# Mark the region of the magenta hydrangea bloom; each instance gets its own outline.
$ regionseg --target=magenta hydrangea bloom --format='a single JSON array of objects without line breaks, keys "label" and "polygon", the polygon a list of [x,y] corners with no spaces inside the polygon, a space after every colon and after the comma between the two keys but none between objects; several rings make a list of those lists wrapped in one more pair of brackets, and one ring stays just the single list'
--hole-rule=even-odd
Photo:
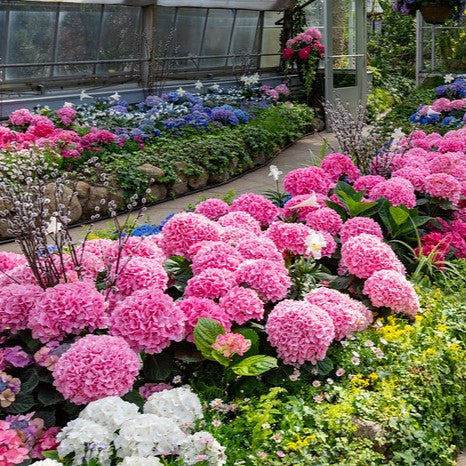
[{"label": "magenta hydrangea bloom", "polygon": [[137,355],[123,338],[104,335],[87,335],[72,344],[70,348],[63,354],[57,362],[53,374],[55,387],[65,398],[76,404],[85,404],[109,396],[122,396],[131,390],[140,369],[140,362]]},{"label": "magenta hydrangea bloom", "polygon": [[322,287],[313,290],[305,296],[305,300],[310,303],[319,307],[327,312],[331,318],[334,325],[335,333],[335,339],[338,341],[346,337],[356,330],[358,320],[362,317],[357,302],[348,296],[336,290]]},{"label": "magenta hydrangea bloom", "polygon": [[166,390],[170,390],[174,388],[172,385],[166,383],[160,382],[162,383],[147,383],[142,386],[138,389],[139,393],[143,398],[145,400],[146,400],[154,393],[158,393]]},{"label": "magenta hydrangea bloom", "polygon": [[123,337],[134,351],[144,351],[150,354],[159,353],[170,345],[171,341],[181,341],[185,335],[185,328],[184,323],[186,319],[183,312],[176,307],[172,298],[158,289],[150,289],[137,291],[116,305],[110,319],[110,335]]},{"label": "magenta hydrangea bloom", "polygon": [[22,254],[18,254],[11,252],[4,251],[0,251],[0,271],[7,272],[11,270],[20,265],[25,265],[27,262],[26,258]]},{"label": "magenta hydrangea bloom", "polygon": [[[121,251],[122,258],[130,256],[136,257],[140,257],[157,260],[162,263],[166,258],[166,257],[162,249],[155,244],[149,237],[138,237],[129,237],[124,239]],[[119,246],[118,241],[114,241],[115,252],[114,258],[118,254]]]},{"label": "magenta hydrangea bloom", "polygon": [[353,185],[353,187],[357,192],[366,190],[366,195],[369,195],[372,189],[378,184],[385,181],[384,177],[377,175],[365,175],[358,178]]},{"label": "magenta hydrangea bloom", "polygon": [[288,200],[284,206],[283,212],[283,216],[288,220],[292,215],[297,214],[297,219],[300,221],[305,221],[307,215],[311,212],[321,207],[326,206],[325,201],[328,198],[322,194],[318,193],[313,195],[315,195],[315,199],[318,206],[312,206],[294,207],[302,203],[308,201],[311,195],[307,194],[295,196]]},{"label": "magenta hydrangea bloom", "polygon": [[159,260],[140,257],[134,257],[130,259],[122,258],[116,282],[118,293],[124,296],[129,296],[134,292],[141,289],[150,289],[157,288],[161,290],[165,290],[168,283],[168,276]]},{"label": "magenta hydrangea bloom", "polygon": [[244,259],[265,259],[277,262],[281,264],[283,263],[283,257],[274,242],[269,238],[264,236],[262,237],[249,239],[249,237],[239,242],[237,246],[237,250]]},{"label": "magenta hydrangea bloom", "polygon": [[263,196],[251,193],[245,193],[233,201],[230,210],[233,212],[239,211],[248,213],[259,222],[261,226],[267,226],[275,220],[280,215],[280,210],[269,200]]},{"label": "magenta hydrangea bloom", "polygon": [[220,240],[220,228],[216,223],[199,214],[183,212],[174,215],[165,225],[163,229],[163,237],[161,243],[162,248],[167,257],[178,255],[188,258],[188,251],[191,246],[201,241],[216,241]]},{"label": "magenta hydrangea bloom", "polygon": [[321,250],[321,256],[324,257],[331,257],[335,252],[337,248],[337,244],[335,240],[331,234],[329,232],[325,231],[317,231],[317,233],[321,234],[324,238],[326,242],[326,244]]},{"label": "magenta hydrangea bloom", "polygon": [[310,194],[313,192],[327,195],[329,190],[332,186],[332,181],[328,174],[321,168],[313,166],[310,167],[300,168],[290,171],[285,177],[283,181],[284,189],[293,196],[306,194]]},{"label": "magenta hydrangea bloom", "polygon": [[275,244],[279,251],[285,254],[305,255],[307,249],[306,240],[312,230],[306,225],[298,223],[287,223],[278,221],[271,224],[265,234],[267,238],[271,239]]},{"label": "magenta hydrangea bloom", "polygon": [[65,126],[70,126],[73,122],[76,116],[76,112],[73,108],[69,107],[64,107],[57,110],[56,114],[63,124]]},{"label": "magenta hydrangea bloom", "polygon": [[259,237],[252,231],[246,229],[232,226],[226,226],[222,228],[220,235],[221,241],[233,246],[237,246],[242,240],[249,239],[255,239]]},{"label": "magenta hydrangea bloom", "polygon": [[186,297],[194,297],[216,299],[226,294],[231,288],[237,284],[237,278],[235,273],[227,269],[209,268],[200,272],[200,273],[189,279],[184,293]]},{"label": "magenta hydrangea bloom", "polygon": [[12,269],[8,271],[7,275],[0,273],[0,286],[4,286],[12,284],[31,285],[39,285],[31,269],[28,264],[22,264],[24,265],[19,265]]},{"label": "magenta hydrangea bloom", "polygon": [[0,287],[0,331],[8,330],[14,333],[27,328],[28,318],[31,309],[44,292],[40,287],[33,285],[20,285],[14,283]]},{"label": "magenta hydrangea bloom", "polygon": [[393,270],[381,270],[373,273],[366,281],[363,290],[364,294],[368,295],[373,306],[378,307],[386,307],[391,309],[392,311],[402,313],[413,319],[420,309],[419,300],[412,284],[401,274]]},{"label": "magenta hydrangea bloom", "polygon": [[403,265],[391,248],[377,237],[369,234],[362,234],[350,238],[342,245],[341,254],[341,266],[351,274],[355,275],[360,278],[368,278],[375,272],[381,270],[394,270],[404,275],[405,270]]},{"label": "magenta hydrangea bloom", "polygon": [[257,260],[248,260],[241,264],[236,273],[238,282],[245,284],[257,291],[260,297],[265,301],[276,302],[286,297],[288,290],[291,285],[291,281],[288,275],[288,271],[285,266],[273,261],[262,259]]},{"label": "magenta hydrangea bloom", "polygon": [[212,198],[201,202],[197,205],[195,209],[195,213],[203,215],[211,220],[217,221],[221,217],[229,213],[230,206],[226,202],[220,199]]},{"label": "magenta hydrangea bloom", "polygon": [[406,166],[392,172],[392,176],[396,178],[403,178],[409,181],[413,186],[415,190],[421,193],[425,191],[425,179],[430,173],[426,168],[422,168]]},{"label": "magenta hydrangea bloom", "polygon": [[261,320],[264,315],[264,304],[253,289],[238,287],[234,287],[219,300],[219,304],[226,312],[231,320],[241,325],[251,320]]},{"label": "magenta hydrangea bloom", "polygon": [[333,235],[337,235],[342,226],[343,222],[339,214],[334,210],[328,207],[324,207],[315,210],[307,215],[306,219],[306,223],[310,228],[315,230],[326,231]]},{"label": "magenta hydrangea bloom", "polygon": [[19,109],[14,111],[9,115],[9,119],[12,124],[16,126],[21,126],[30,124],[33,118],[33,114],[28,110],[23,108],[24,109]]},{"label": "magenta hydrangea bloom", "polygon": [[93,254],[102,259],[105,265],[107,266],[113,263],[116,258],[118,248],[114,246],[116,242],[108,239],[92,239],[85,242],[84,246],[79,246],[77,249],[78,253],[78,258],[81,253],[83,247],[85,251]]},{"label": "magenta hydrangea bloom", "polygon": [[233,247],[226,243],[218,242],[211,242],[211,245],[207,244],[203,246],[193,255],[192,262],[192,269],[195,275],[208,268],[215,268],[226,269],[232,271],[236,270],[243,259],[240,253],[236,251]]},{"label": "magenta hydrangea bloom", "polygon": [[186,327],[187,340],[192,342],[193,338],[192,333],[197,323],[199,318],[207,318],[215,320],[227,330],[225,331],[231,331],[231,323],[230,318],[226,311],[223,308],[213,301],[209,299],[193,297],[190,297],[176,302],[176,305],[184,314],[186,318],[185,329]]},{"label": "magenta hydrangea bloom", "polygon": [[374,220],[370,218],[366,217],[353,217],[355,218],[348,219],[343,225],[340,231],[340,239],[342,244],[346,242],[351,238],[359,235],[364,233],[372,235],[377,237],[383,241],[383,233],[381,228],[379,224]]},{"label": "magenta hydrangea bloom", "polygon": [[430,196],[448,200],[452,202],[455,206],[459,202],[461,191],[461,185],[459,181],[451,175],[443,173],[435,173],[425,178],[425,187],[426,191]]},{"label": "magenta hydrangea bloom", "polygon": [[450,153],[433,153],[436,155],[429,160],[429,167],[430,173],[445,173],[455,177],[459,182],[466,181],[466,154],[463,152],[452,152]]},{"label": "magenta hydrangea bloom", "polygon": [[83,330],[93,331],[97,329],[106,328],[107,324],[106,304],[103,297],[95,288],[94,284],[87,282],[76,282],[58,285],[45,291],[30,310],[27,326],[31,329],[33,337],[44,343],[54,339],[61,339],[70,334],[78,334]]},{"label": "magenta hydrangea bloom", "polygon": [[443,138],[439,144],[438,148],[440,153],[453,152],[466,152],[466,138],[455,137],[451,137]]},{"label": "magenta hydrangea bloom", "polygon": [[386,198],[394,206],[398,206],[403,205],[409,208],[414,208],[416,205],[416,198],[413,185],[408,180],[404,178],[395,177],[377,184],[374,188],[371,189],[369,196],[371,200],[376,200],[382,197]]},{"label": "magenta hydrangea bloom", "polygon": [[339,153],[331,153],[324,157],[322,161],[320,166],[330,177],[333,182],[337,182],[343,175],[347,175],[349,182],[354,182],[360,175],[360,171],[354,164],[351,158],[345,154]]},{"label": "magenta hydrangea bloom", "polygon": [[278,356],[287,364],[298,366],[310,361],[313,365],[325,358],[327,351],[335,336],[335,329],[331,318],[327,312],[317,306],[304,301],[284,300],[276,305],[270,314],[266,326],[266,331],[270,344],[276,348]]},{"label": "magenta hydrangea bloom", "polygon": [[226,215],[221,217],[218,221],[219,225],[223,227],[231,227],[240,228],[252,232],[257,236],[262,234],[260,222],[247,212],[241,211],[234,211],[236,212],[231,212]]}]

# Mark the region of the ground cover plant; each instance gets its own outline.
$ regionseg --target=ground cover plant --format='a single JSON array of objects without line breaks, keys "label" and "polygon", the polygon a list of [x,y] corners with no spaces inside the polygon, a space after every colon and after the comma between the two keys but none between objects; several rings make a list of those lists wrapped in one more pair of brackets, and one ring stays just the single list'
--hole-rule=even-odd
[{"label": "ground cover plant", "polygon": [[[41,464],[206,464],[418,464],[450,464],[464,437],[459,413],[464,412],[462,317],[464,305],[455,281],[463,276],[466,253],[465,183],[466,179],[466,128],[460,127],[442,134],[419,131],[399,135],[375,155],[365,172],[343,153],[331,153],[317,166],[298,168],[285,175],[282,188],[265,196],[249,193],[226,199],[205,199],[188,211],[173,214],[159,225],[136,225],[132,219],[123,224],[116,217],[113,232],[74,243],[68,231],[70,192],[66,190],[68,176],[52,176],[58,168],[49,148],[33,147],[12,169],[6,158],[0,161],[5,206],[2,215],[5,225],[18,240],[24,254],[0,253],[1,407],[6,419],[0,423],[0,459],[9,465],[49,458]],[[44,190],[51,177],[56,181],[56,203],[45,202]],[[277,117],[265,112],[264,129],[278,127]],[[281,171],[272,166],[270,174],[279,184]],[[290,106],[276,106],[281,118],[285,118]],[[144,201],[133,196],[130,208]],[[109,201],[108,208],[114,216],[116,207]],[[431,290],[440,283],[446,290]]]}]

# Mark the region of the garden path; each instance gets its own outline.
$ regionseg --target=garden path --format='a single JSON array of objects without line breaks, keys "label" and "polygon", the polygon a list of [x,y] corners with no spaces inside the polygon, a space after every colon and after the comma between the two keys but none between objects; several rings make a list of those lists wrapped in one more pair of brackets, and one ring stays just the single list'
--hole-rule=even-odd
[{"label": "garden path", "polygon": [[[171,213],[183,210],[189,204],[198,202],[200,194],[207,197],[222,196],[233,189],[237,195],[250,192],[259,194],[276,189],[276,184],[272,177],[268,176],[270,165],[276,165],[284,175],[293,169],[306,166],[316,162],[320,155],[324,139],[328,141],[327,152],[337,151],[338,145],[333,133],[320,132],[305,136],[283,151],[266,165],[224,184],[155,205],[148,208],[142,223],[158,224]],[[88,230],[87,226],[72,228],[71,232],[74,240],[78,241],[82,239]],[[112,220],[106,219],[94,223],[94,230],[105,229],[112,227]],[[0,245],[0,250],[20,252],[17,244],[12,242]],[[125,219],[125,214],[120,217]]]}]

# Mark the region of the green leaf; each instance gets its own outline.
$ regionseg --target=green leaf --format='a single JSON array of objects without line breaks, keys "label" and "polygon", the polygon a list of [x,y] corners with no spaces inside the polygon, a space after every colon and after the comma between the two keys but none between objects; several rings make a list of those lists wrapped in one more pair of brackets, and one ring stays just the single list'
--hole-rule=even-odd
[{"label": "green leaf", "polygon": [[232,371],[237,375],[252,376],[256,376],[268,371],[269,370],[277,367],[277,362],[276,358],[268,356],[262,355],[256,355],[244,359],[237,364],[231,367]]},{"label": "green leaf", "polygon": [[35,404],[35,400],[32,395],[28,394],[19,393],[16,397],[14,402],[5,410],[9,413],[15,414],[18,413],[24,413],[29,411]]},{"label": "green leaf", "polygon": [[399,226],[403,224],[409,217],[409,213],[406,207],[399,206],[397,207],[390,206],[389,209],[390,214],[397,226]]},{"label": "green leaf", "polygon": [[155,355],[146,355],[143,365],[143,372],[146,377],[151,381],[163,381],[168,379],[172,372],[173,366],[173,362],[171,357],[163,352]]},{"label": "green leaf", "polygon": [[332,370],[334,366],[332,360],[328,357],[327,356],[324,360],[320,361],[317,362],[316,367],[319,374],[323,376],[328,375]]},{"label": "green leaf", "polygon": [[57,390],[53,388],[53,386],[48,385],[44,385],[39,389],[38,396],[38,401],[44,406],[48,406],[64,401],[63,397]]},{"label": "green leaf", "polygon": [[346,289],[348,288],[351,282],[351,278],[349,277],[342,276],[336,278],[330,282],[328,286],[333,289],[337,290],[341,290]]},{"label": "green leaf", "polygon": [[252,329],[248,328],[242,328],[234,331],[236,332],[234,333],[238,333],[244,336],[245,338],[246,339],[251,341],[251,345],[249,349],[244,355],[251,356],[259,353],[259,337],[257,333],[257,332]]},{"label": "green leaf", "polygon": [[212,350],[210,354],[213,360],[214,360],[218,362],[224,366],[229,366],[230,362],[230,359],[229,359],[219,352],[215,350]]},{"label": "green leaf", "polygon": [[374,214],[378,211],[379,207],[377,202],[360,202],[353,204],[350,209],[350,216],[353,217],[360,216],[358,215],[364,214],[364,216],[370,216]]},{"label": "green leaf", "polygon": [[344,207],[343,207],[339,204],[335,202],[329,201],[325,201],[326,205],[330,208],[337,212],[344,221],[347,219],[348,215]]},{"label": "green leaf", "polygon": [[137,406],[142,407],[144,404],[144,400],[143,398],[137,390],[131,390],[131,391],[127,393],[122,397],[124,400],[137,405]]},{"label": "green leaf", "polygon": [[57,451],[55,450],[51,450],[49,451],[41,451],[41,454],[46,458],[56,460],[58,461],[60,458]]},{"label": "green leaf", "polygon": [[21,393],[26,394],[27,394],[31,392],[35,389],[39,382],[39,377],[36,371],[37,370],[32,370],[29,374],[29,376],[25,382],[21,382],[21,388],[20,386]]},{"label": "green leaf", "polygon": [[218,335],[226,333],[224,327],[219,324],[216,320],[205,318],[199,318],[193,333],[194,339],[195,344],[197,349],[208,359],[212,359],[212,351],[213,353],[212,345],[217,340]]}]

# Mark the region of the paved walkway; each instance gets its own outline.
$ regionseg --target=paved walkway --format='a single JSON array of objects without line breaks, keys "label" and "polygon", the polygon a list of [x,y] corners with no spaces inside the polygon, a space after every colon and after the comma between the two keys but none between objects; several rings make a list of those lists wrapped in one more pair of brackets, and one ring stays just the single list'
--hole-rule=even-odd
[{"label": "paved walkway", "polygon": [[[201,192],[188,195],[153,206],[149,207],[142,221],[145,223],[158,224],[171,213],[183,210],[189,204],[197,203],[202,195],[207,197],[222,196],[233,189],[237,195],[249,192],[260,194],[270,190],[276,190],[276,184],[269,174],[269,165],[275,165],[285,174],[296,168],[307,166],[317,161],[320,155],[324,139],[328,140],[327,153],[337,149],[337,144],[333,134],[324,132],[312,134],[301,139],[294,144],[280,153],[277,157],[270,161],[267,165],[230,182],[224,184],[220,186],[216,186]],[[72,237],[77,241],[81,240],[88,230],[88,226],[72,228]],[[113,224],[110,219],[94,222],[94,230],[110,228]],[[0,250],[20,252],[18,246],[14,243],[0,244]],[[121,218],[125,218],[124,214]]]}]

